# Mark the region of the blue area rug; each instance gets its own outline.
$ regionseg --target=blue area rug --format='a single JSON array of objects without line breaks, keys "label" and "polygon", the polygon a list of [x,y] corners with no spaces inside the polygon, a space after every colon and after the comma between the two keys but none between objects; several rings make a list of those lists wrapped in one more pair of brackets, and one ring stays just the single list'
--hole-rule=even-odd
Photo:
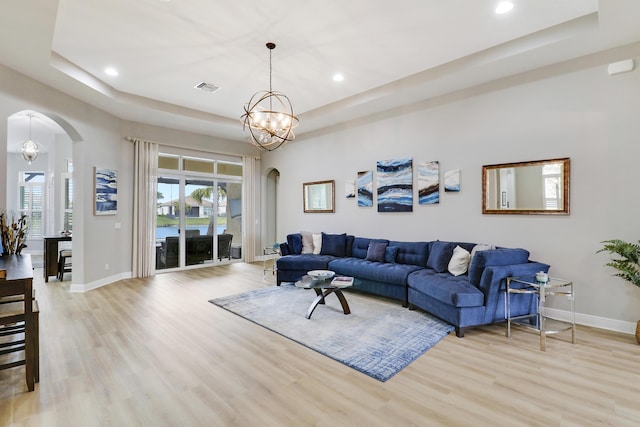
[{"label": "blue area rug", "polygon": [[421,311],[410,311],[399,303],[351,292],[344,292],[352,313],[345,316],[336,295],[326,297],[326,304],[317,306],[310,320],[305,318],[308,307],[315,298],[315,293],[311,290],[297,288],[291,284],[285,284],[209,300],[214,304],[374,378],[385,382],[424,353],[455,328],[450,325]]}]

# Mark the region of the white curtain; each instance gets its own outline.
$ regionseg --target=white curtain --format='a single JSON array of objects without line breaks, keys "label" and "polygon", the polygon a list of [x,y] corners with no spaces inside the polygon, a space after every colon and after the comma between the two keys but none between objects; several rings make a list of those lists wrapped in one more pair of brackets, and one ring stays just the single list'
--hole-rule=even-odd
[{"label": "white curtain", "polygon": [[256,261],[256,238],[257,234],[256,230],[258,226],[256,223],[256,210],[257,206],[256,199],[256,177],[258,174],[256,170],[257,164],[255,157],[243,156],[243,171],[244,175],[243,186],[244,192],[243,215],[244,224],[243,225],[244,234],[243,253],[245,262],[249,263]]},{"label": "white curtain", "polygon": [[155,275],[155,239],[156,217],[157,189],[158,144],[133,138],[127,138],[134,146],[134,204],[133,227],[133,248],[132,273],[133,277],[148,277]]}]

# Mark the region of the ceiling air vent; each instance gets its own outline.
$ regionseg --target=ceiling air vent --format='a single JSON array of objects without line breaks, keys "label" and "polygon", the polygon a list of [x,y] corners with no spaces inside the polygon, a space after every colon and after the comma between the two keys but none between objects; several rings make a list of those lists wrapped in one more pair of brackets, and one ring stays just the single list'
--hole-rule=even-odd
[{"label": "ceiling air vent", "polygon": [[221,89],[221,87],[211,84],[207,83],[203,81],[194,86],[194,88],[204,91],[208,92],[213,93]]}]

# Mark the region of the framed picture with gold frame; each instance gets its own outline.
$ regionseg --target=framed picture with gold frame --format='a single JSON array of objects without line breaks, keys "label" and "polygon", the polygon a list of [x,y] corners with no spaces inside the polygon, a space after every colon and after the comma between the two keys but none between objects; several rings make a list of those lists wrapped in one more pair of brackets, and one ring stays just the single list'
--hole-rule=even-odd
[{"label": "framed picture with gold frame", "polygon": [[303,183],[303,211],[306,213],[331,213],[335,212],[335,180],[328,180],[326,181],[322,181]]}]

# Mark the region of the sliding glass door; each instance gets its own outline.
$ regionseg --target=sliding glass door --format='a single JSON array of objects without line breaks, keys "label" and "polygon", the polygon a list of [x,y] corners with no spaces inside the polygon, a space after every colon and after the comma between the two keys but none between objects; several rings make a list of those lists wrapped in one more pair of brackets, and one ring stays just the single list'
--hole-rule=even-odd
[{"label": "sliding glass door", "polygon": [[180,242],[179,238],[180,234],[180,180],[178,177],[164,176],[158,176],[158,184],[156,226],[156,270],[175,268],[180,267]]},{"label": "sliding glass door", "polygon": [[214,240],[217,234],[216,220],[214,199],[214,186],[213,181],[200,179],[188,178],[185,181],[185,207],[184,211],[185,227],[185,241],[186,265],[192,265],[212,262],[214,258]]},{"label": "sliding glass door", "polygon": [[219,239],[220,243],[218,250],[218,255],[222,260],[226,257],[229,259],[238,259],[242,257],[241,250],[242,236],[243,232],[242,227],[242,184],[237,182],[222,181],[218,181],[217,186],[220,200],[219,215],[220,224],[224,224],[223,237]]},{"label": "sliding glass door", "polygon": [[212,172],[226,172],[230,170],[225,163],[202,159],[187,158],[183,159],[179,156],[172,156],[159,163],[165,165],[175,163],[175,170],[159,170],[156,239],[156,270],[173,269],[196,265],[222,263],[241,259],[242,227],[242,178],[216,176],[216,173],[205,173],[209,167]]}]

